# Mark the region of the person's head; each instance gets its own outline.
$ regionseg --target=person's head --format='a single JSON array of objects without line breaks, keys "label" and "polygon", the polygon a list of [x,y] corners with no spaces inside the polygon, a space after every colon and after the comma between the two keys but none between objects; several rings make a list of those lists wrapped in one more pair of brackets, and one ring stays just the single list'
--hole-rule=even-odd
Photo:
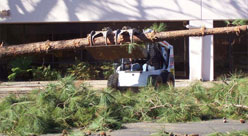
[{"label": "person's head", "polygon": [[132,63],[133,59],[132,61],[132,58],[129,58],[129,62]]}]

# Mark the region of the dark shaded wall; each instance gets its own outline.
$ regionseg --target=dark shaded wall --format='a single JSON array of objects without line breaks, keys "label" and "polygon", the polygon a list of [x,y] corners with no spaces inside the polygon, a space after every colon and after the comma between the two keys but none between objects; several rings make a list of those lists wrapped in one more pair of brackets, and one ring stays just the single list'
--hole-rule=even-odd
[{"label": "dark shaded wall", "polygon": [[[117,22],[81,23],[46,23],[24,24],[0,24],[0,42],[4,42],[6,46],[9,46],[17,44],[36,42],[49,40],[53,41],[58,40],[63,40],[76,38],[85,37],[93,30],[100,30],[105,27],[110,27],[114,30],[116,29],[120,29],[124,26],[129,26],[135,28],[142,29],[150,27],[154,22],[152,21],[144,22]],[[82,61],[89,61],[93,63],[98,63],[98,61],[93,59],[90,54],[83,50],[76,50],[74,51],[60,52],[56,53],[52,53],[41,56],[34,56],[33,65],[51,64],[54,68],[60,64],[69,64],[74,63],[75,58]],[[188,78],[188,38],[179,38],[177,39],[172,39],[167,41],[173,45],[174,45],[175,51],[175,57],[176,77],[181,78]],[[185,29],[184,25],[188,23],[187,21],[169,21],[165,22],[167,26],[167,30],[178,30]],[[9,60],[0,60],[1,67],[0,70],[0,76],[5,79],[8,72],[6,72],[8,65]]]},{"label": "dark shaded wall", "polygon": [[[230,35],[215,35],[214,38],[214,68],[215,74],[214,72],[215,77],[218,77],[224,74],[234,73],[240,71],[245,72],[243,73],[248,73],[248,33],[243,33],[239,35],[234,34]],[[215,21],[214,23],[214,27],[224,27],[227,25],[222,21]]]}]

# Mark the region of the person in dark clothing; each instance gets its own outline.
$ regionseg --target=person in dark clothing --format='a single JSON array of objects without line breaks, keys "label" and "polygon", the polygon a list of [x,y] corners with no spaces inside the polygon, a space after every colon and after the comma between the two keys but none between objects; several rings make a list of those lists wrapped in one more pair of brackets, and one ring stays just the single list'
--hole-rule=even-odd
[{"label": "person in dark clothing", "polygon": [[157,68],[158,69],[162,68],[163,64],[163,57],[160,49],[157,44],[149,44],[148,49],[148,59],[147,64],[151,66],[154,66],[156,71]]}]

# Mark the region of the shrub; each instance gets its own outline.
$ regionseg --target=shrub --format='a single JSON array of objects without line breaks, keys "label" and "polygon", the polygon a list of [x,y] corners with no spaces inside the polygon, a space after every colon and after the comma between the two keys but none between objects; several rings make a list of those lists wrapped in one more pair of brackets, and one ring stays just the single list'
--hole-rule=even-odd
[{"label": "shrub", "polygon": [[32,58],[30,57],[19,57],[10,62],[11,72],[12,72],[8,77],[9,80],[13,80],[18,79],[16,80],[22,79],[22,80],[30,78],[30,74],[32,69],[31,68],[30,66],[32,62]]},{"label": "shrub", "polygon": [[96,79],[108,79],[109,76],[114,72],[114,68],[112,64],[110,63],[103,63],[99,64],[93,63],[84,62],[80,62],[76,64],[71,66],[67,70],[67,75],[69,75],[73,76],[77,79],[83,80]]},{"label": "shrub", "polygon": [[59,71],[51,69],[51,68],[50,64],[49,66],[42,66],[35,68],[34,66],[31,70],[33,78],[31,79],[33,80],[38,80],[42,81],[47,80],[57,80],[61,75],[61,73]]}]

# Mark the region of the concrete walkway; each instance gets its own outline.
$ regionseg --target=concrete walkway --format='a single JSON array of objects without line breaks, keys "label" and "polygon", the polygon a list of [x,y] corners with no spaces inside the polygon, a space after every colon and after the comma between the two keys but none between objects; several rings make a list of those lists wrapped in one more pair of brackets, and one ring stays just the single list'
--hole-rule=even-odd
[{"label": "concrete walkway", "polygon": [[[52,83],[56,83],[58,81],[24,81],[20,82],[1,82],[0,85],[0,100],[3,96],[4,97],[9,94],[21,95],[24,94],[31,92],[33,90],[37,89],[41,89],[45,88],[48,84]],[[76,82],[75,80],[75,85],[78,86],[79,86],[83,83],[87,85],[88,86],[92,87],[92,88],[101,90],[107,87],[107,80],[84,80],[86,81],[81,80],[77,80]]]},{"label": "concrete walkway", "polygon": [[153,133],[160,131],[165,131],[170,133],[182,135],[189,134],[199,134],[200,136],[204,136],[212,133],[219,132],[223,132],[225,133],[234,131],[238,131],[247,130],[248,132],[248,123],[242,124],[238,121],[234,120],[231,120],[224,124],[222,120],[212,120],[210,121],[195,122],[185,123],[132,123],[123,125],[127,128],[115,131],[114,131],[109,134],[112,136],[148,136],[152,134]]},{"label": "concrete walkway", "polygon": [[[28,93],[33,90],[36,89],[42,89],[46,87],[49,83],[55,83],[58,81],[24,81],[20,82],[0,82],[0,100],[3,96],[4,97],[9,94],[21,95],[24,94]],[[107,86],[107,80],[77,80],[74,82],[76,86],[80,86],[83,83],[92,88],[98,90],[102,90],[106,88]],[[189,86],[189,85],[194,82],[187,80],[177,79],[175,82],[175,87],[185,87]],[[204,86],[211,87],[211,86],[213,82],[202,82]],[[215,82],[216,84],[216,81]]]},{"label": "concrete walkway", "polygon": [[[44,88],[47,84],[51,83],[55,83],[58,81],[23,81],[21,82],[0,82],[0,92],[4,92],[7,91],[11,92],[20,91],[30,91],[34,89],[40,89]],[[107,87],[107,80],[76,80],[75,83],[76,86],[78,86],[83,83],[89,86],[90,86],[95,89],[103,89]],[[175,85],[177,87],[182,87],[189,86],[191,82],[188,80],[176,80]]]},{"label": "concrete walkway", "polygon": [[[191,135],[196,134],[200,136],[206,136],[213,133],[218,132],[226,133],[236,131],[243,131],[247,130],[248,132],[248,123],[242,124],[239,121],[235,120],[230,120],[226,123],[223,123],[223,121],[218,119],[218,120],[203,121],[199,122],[179,123],[148,123],[144,122],[136,123],[132,123],[124,124],[124,128],[122,129],[109,132],[105,133],[109,136],[149,136],[157,132],[161,131],[165,131],[169,133],[173,133],[174,135],[181,136],[185,136],[186,134]],[[61,132],[60,134],[45,134],[41,136],[61,136]],[[97,134],[93,134],[90,136],[97,136]],[[75,129],[75,131],[80,131],[79,129]]]},{"label": "concrete walkway", "polygon": [[[124,124],[123,129],[117,130],[110,132],[105,133],[109,136],[149,136],[157,132],[161,131],[165,131],[169,133],[172,133],[178,136],[185,136],[186,134],[190,135],[194,134],[198,134],[200,136],[206,136],[213,133],[218,132],[226,133],[236,131],[248,131],[248,123],[241,124],[239,121],[235,120],[228,120],[228,122],[227,123],[223,123],[222,119],[221,119],[216,120],[204,121],[199,122],[179,123],[146,123],[148,122],[132,123]],[[57,134],[44,134],[40,136],[61,136],[61,133]],[[90,136],[96,136],[99,134],[93,134]],[[75,129],[75,131],[80,131],[79,129]],[[0,134],[0,136],[5,136],[3,135]],[[81,130],[82,134],[84,133]]]}]

